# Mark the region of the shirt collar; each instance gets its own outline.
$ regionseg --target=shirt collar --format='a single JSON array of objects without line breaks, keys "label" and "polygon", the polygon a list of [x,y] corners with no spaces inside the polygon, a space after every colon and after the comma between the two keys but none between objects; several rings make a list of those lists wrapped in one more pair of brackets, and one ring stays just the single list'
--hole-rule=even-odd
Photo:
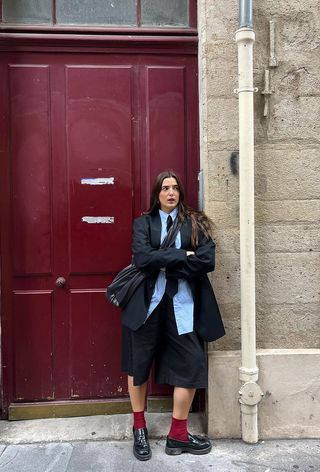
[{"label": "shirt collar", "polygon": [[173,221],[174,221],[176,217],[178,212],[178,208],[177,207],[173,209],[169,214],[165,212],[160,209],[159,210],[159,214],[162,222],[166,222],[169,215],[171,216]]}]

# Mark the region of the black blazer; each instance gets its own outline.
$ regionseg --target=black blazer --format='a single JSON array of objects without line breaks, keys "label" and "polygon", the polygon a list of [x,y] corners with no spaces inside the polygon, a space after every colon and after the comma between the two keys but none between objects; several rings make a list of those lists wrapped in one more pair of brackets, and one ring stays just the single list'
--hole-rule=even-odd
[{"label": "black blazer", "polygon": [[144,215],[134,220],[132,245],[133,261],[138,268],[149,275],[136,291],[122,312],[122,323],[133,330],[138,329],[145,321],[159,271],[162,267],[166,267],[166,276],[176,279],[183,278],[189,281],[194,301],[194,329],[205,341],[212,341],[222,337],[225,333],[219,310],[212,287],[206,274],[214,270],[215,262],[215,243],[200,232],[198,246],[195,251],[195,255],[187,256],[186,251],[191,250],[191,222],[188,218],[183,223],[180,230],[181,238],[181,249],[174,248],[160,249],[161,225],[160,214],[154,215]]}]

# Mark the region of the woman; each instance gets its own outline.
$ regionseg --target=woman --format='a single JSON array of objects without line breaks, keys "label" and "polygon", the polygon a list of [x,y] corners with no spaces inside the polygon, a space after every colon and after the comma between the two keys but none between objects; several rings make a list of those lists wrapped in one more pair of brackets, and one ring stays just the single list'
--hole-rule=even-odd
[{"label": "woman", "polygon": [[[134,221],[132,250],[134,262],[141,271],[145,271],[148,275],[144,283],[140,286],[122,312],[123,333],[122,364],[123,370],[128,373],[128,387],[134,418],[134,440],[133,451],[136,458],[140,460],[150,460],[151,454],[144,414],[144,409],[149,373],[154,360],[156,383],[174,385],[172,423],[167,439],[165,452],[174,455],[184,452],[195,454],[204,454],[210,452],[211,444],[209,440],[190,434],[187,429],[187,418],[197,388],[207,388],[207,364],[203,341],[212,341],[224,335],[224,330],[219,311],[207,273],[214,270],[214,255],[215,245],[210,236],[211,222],[203,212],[193,210],[185,204],[184,191],[179,177],[172,171],[161,172],[155,180],[152,190],[149,209],[145,214]],[[160,248],[169,228],[177,217],[181,226],[175,241],[175,246],[166,249]]]}]

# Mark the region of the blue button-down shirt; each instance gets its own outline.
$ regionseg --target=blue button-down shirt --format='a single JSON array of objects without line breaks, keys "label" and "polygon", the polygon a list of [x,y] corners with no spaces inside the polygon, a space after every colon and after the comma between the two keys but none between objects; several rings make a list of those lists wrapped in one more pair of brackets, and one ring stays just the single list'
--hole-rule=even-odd
[{"label": "blue button-down shirt", "polygon": [[[178,291],[173,298],[173,304],[177,328],[179,335],[189,333],[193,331],[193,322],[194,304],[191,290],[187,281],[183,279],[178,279]],[[154,292],[152,296],[147,315],[149,317],[157,306],[158,306],[165,292],[166,282],[165,271],[161,270],[156,281]],[[159,210],[161,221],[161,243],[162,243],[167,233],[167,219],[169,214]],[[177,249],[181,248],[181,236],[179,231],[176,238],[175,246]],[[170,214],[173,221],[177,215],[177,207]]]}]

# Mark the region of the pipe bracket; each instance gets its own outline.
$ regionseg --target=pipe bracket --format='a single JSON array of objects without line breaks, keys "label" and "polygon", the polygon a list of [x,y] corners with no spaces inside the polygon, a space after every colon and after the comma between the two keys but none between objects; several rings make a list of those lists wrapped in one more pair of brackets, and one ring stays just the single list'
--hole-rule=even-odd
[{"label": "pipe bracket", "polygon": [[238,88],[234,89],[234,93],[238,94],[244,92],[254,92],[252,93],[258,92],[258,88],[256,87],[252,88],[248,87],[241,87],[243,88]]},{"label": "pipe bracket", "polygon": [[260,387],[257,383],[253,382],[247,382],[241,386],[239,393],[239,401],[240,403],[245,405],[252,406],[257,405],[262,399],[264,395]]}]

